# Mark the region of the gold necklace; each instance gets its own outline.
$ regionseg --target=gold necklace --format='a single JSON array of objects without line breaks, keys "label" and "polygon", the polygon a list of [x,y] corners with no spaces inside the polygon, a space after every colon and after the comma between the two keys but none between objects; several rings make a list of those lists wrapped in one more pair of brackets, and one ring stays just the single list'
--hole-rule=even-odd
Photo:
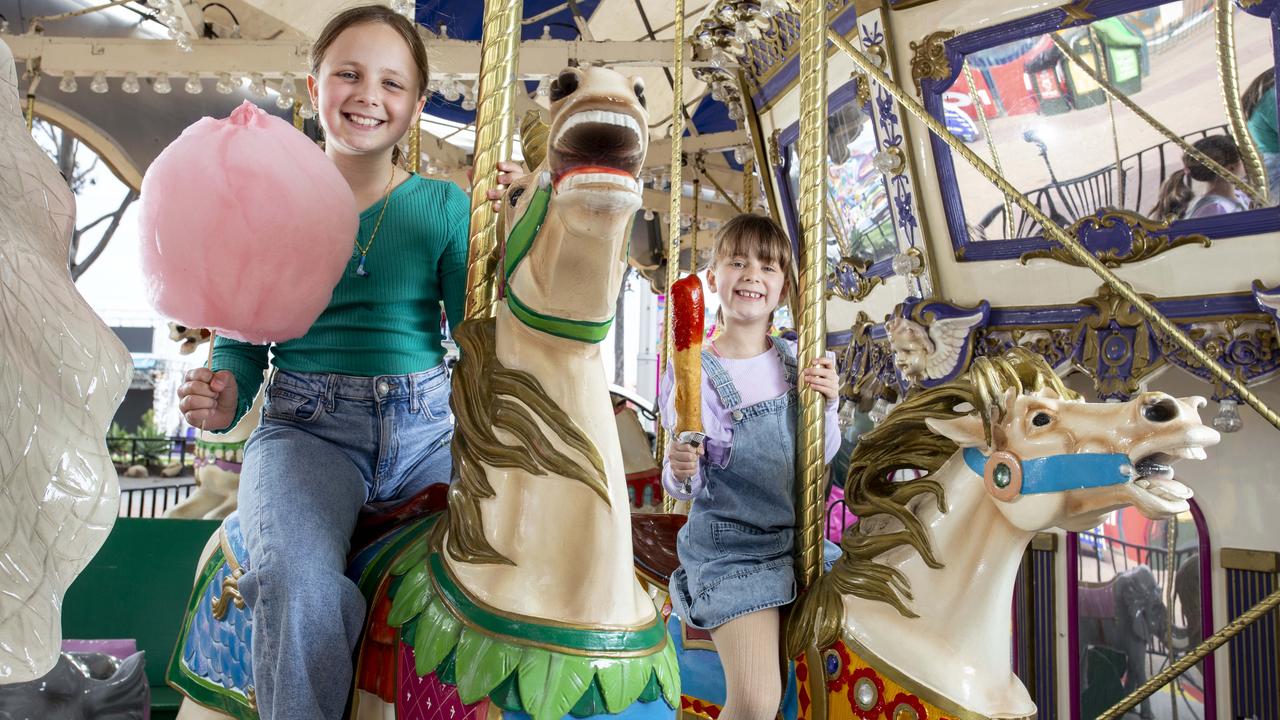
[{"label": "gold necklace", "polygon": [[373,230],[367,243],[362,248],[360,244],[358,234],[355,242],[360,258],[356,271],[356,275],[360,277],[367,277],[371,274],[365,269],[365,262],[367,254],[371,248],[375,239],[387,207],[392,183],[395,176],[395,167],[393,164],[391,174],[384,192],[384,200]]}]

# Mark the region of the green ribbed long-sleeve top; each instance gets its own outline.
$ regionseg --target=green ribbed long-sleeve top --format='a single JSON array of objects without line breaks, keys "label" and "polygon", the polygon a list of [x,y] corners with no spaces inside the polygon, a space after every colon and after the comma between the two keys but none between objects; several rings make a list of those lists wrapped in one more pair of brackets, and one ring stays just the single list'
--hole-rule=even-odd
[{"label": "green ribbed long-sleeve top", "polygon": [[[324,372],[358,376],[397,375],[423,371],[440,364],[444,355],[440,323],[440,304],[442,300],[451,329],[462,321],[465,303],[470,206],[467,196],[453,183],[413,175],[391,191],[380,226],[364,261],[368,277],[357,276],[358,250],[354,252],[326,308],[303,337],[269,346],[245,343],[221,337],[216,338],[211,368],[233,372],[238,390],[237,422],[250,407],[272,355],[274,364],[281,369],[301,372]],[[361,213],[357,238],[361,247],[368,242],[383,206],[381,200]]]}]

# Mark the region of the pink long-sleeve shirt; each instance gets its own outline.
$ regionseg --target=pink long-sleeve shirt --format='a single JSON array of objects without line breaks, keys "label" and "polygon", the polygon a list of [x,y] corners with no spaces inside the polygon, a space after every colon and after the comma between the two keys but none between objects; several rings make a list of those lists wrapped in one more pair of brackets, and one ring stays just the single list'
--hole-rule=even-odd
[{"label": "pink long-sleeve shirt", "polygon": [[[754,357],[742,359],[717,358],[731,378],[741,398],[740,407],[745,407],[783,395],[790,390],[783,361],[776,351],[771,348]],[[733,424],[731,413],[734,408],[723,407],[710,376],[703,372],[701,387],[702,425],[707,438],[706,449],[707,457],[721,464],[732,444]],[[675,424],[674,364],[669,363],[659,389],[658,405],[664,427],[671,431]],[[839,449],[841,436],[837,418],[838,400],[831,400],[826,403],[824,461],[829,463]],[[663,474],[670,476],[669,462],[663,457]],[[794,343],[789,343],[794,353]]]}]

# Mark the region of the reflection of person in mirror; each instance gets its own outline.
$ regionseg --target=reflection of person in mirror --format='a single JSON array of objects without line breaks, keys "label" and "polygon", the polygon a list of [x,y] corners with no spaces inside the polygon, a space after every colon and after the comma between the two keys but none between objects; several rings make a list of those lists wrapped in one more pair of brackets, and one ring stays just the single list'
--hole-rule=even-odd
[{"label": "reflection of person in mirror", "polygon": [[[1153,218],[1162,219],[1200,218],[1233,213],[1250,209],[1249,199],[1237,190],[1230,180],[1219,175],[1188,153],[1183,156],[1184,169],[1174,172],[1162,185],[1157,202],[1150,213]],[[1193,143],[1194,148],[1237,176],[1243,176],[1244,168],[1241,154],[1234,140],[1225,135],[1210,135]],[[1202,192],[1197,193],[1193,180],[1201,184]]]},{"label": "reflection of person in mirror", "polygon": [[1255,78],[1242,94],[1241,102],[1248,125],[1249,134],[1261,153],[1266,172],[1273,205],[1280,201],[1280,128],[1277,121],[1277,104],[1275,84],[1275,67],[1270,67]]}]

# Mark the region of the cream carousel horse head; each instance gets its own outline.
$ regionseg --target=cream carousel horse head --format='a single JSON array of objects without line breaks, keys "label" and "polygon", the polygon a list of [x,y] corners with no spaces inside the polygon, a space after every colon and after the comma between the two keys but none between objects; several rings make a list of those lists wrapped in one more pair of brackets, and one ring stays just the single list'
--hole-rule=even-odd
[{"label": "cream carousel horse head", "polygon": [[[790,647],[797,652],[810,641],[839,651],[845,671],[870,670],[941,712],[998,717],[1026,717],[1036,708],[1010,668],[1009,626],[1013,583],[1025,548],[1036,531],[1049,528],[1083,530],[1095,527],[1111,510],[1132,505],[1150,517],[1167,517],[1187,510],[1191,490],[1174,479],[1171,465],[1181,459],[1204,459],[1204,448],[1219,441],[1218,433],[1202,424],[1196,411],[1205,401],[1147,392],[1126,403],[1086,403],[1064,386],[1040,356],[1019,349],[999,358],[976,358],[970,370],[952,382],[918,392],[896,408],[882,425],[861,438],[851,460],[846,500],[860,520],[842,539],[843,558],[811,589],[792,618]],[[925,470],[922,479],[902,479],[897,470]],[[848,698],[871,699],[874,684]],[[896,707],[885,707],[886,716],[897,717]]]},{"label": "cream carousel horse head", "polygon": [[116,516],[119,497],[118,479],[106,447],[105,433],[128,385],[132,369],[129,353],[77,292],[67,268],[67,252],[74,225],[74,196],[54,165],[31,138],[19,109],[15,64],[8,47],[0,41],[0,319],[0,518],[0,670],[0,683],[34,680],[51,670],[60,654],[60,609],[64,593],[104,541]]}]

